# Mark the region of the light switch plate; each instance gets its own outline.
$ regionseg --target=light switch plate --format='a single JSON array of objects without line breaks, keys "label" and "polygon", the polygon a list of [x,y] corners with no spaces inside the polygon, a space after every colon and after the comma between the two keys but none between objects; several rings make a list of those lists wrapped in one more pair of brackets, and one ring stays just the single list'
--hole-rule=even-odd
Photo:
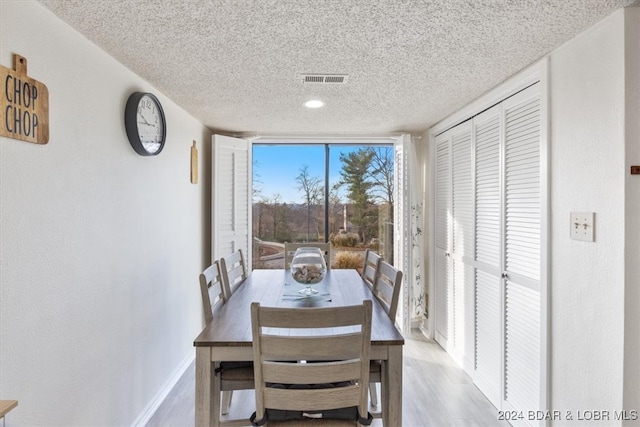
[{"label": "light switch plate", "polygon": [[595,212],[571,212],[570,225],[570,233],[571,239],[592,242],[594,241],[595,233],[594,227],[595,227]]}]

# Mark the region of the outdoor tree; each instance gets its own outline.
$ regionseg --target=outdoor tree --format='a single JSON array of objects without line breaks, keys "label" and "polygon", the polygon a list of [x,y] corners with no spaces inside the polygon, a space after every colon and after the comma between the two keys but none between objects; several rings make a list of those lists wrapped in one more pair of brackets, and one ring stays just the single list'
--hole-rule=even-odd
[{"label": "outdoor tree", "polygon": [[298,185],[297,189],[302,192],[303,198],[303,203],[306,207],[307,216],[306,221],[306,240],[309,241],[310,233],[311,211],[313,207],[321,203],[323,195],[323,188],[322,181],[319,177],[311,176],[309,172],[309,166],[305,164],[299,169],[300,173],[296,178]]},{"label": "outdoor tree", "polygon": [[260,166],[260,162],[254,159],[253,163],[253,167],[252,190],[252,200],[255,202],[264,199],[263,194],[263,183],[261,174],[259,172]]},{"label": "outdoor tree", "polygon": [[261,176],[259,172],[260,163],[256,160],[254,160],[253,165],[252,199],[253,208],[254,208],[253,214],[254,218],[254,234],[260,238],[262,235],[262,220],[264,212],[263,206],[266,202],[266,198],[263,196]]},{"label": "outdoor tree", "polygon": [[369,170],[374,152],[368,148],[361,148],[359,150],[340,155],[340,160],[342,164],[340,184],[346,186],[347,191],[346,195],[353,205],[353,210],[351,220],[352,224],[358,228],[362,241],[366,241],[369,236],[373,234],[373,229],[375,225],[375,210],[372,205],[372,189],[374,185],[369,176]]},{"label": "outdoor tree", "polygon": [[340,187],[339,183],[330,187],[329,194],[329,210],[328,214],[329,218],[329,227],[330,233],[334,233],[342,226],[343,222],[343,210],[344,206],[339,193],[339,187]]},{"label": "outdoor tree", "polygon": [[278,229],[279,219],[278,210],[278,206],[281,201],[281,195],[278,193],[274,193],[269,200],[267,198],[267,204],[270,204],[272,208],[273,231],[273,239],[277,242]]},{"label": "outdoor tree", "polygon": [[369,148],[373,153],[370,166],[369,178],[373,184],[373,194],[375,199],[380,205],[378,211],[378,221],[379,229],[378,236],[382,245],[379,249],[388,259],[393,259],[393,228],[391,224],[393,220],[394,188],[394,148],[387,146]]},{"label": "outdoor tree", "polygon": [[370,179],[373,184],[373,195],[384,203],[388,203],[391,208],[394,202],[394,152],[392,147],[382,147],[368,148],[372,153],[371,162],[369,170],[369,175]]},{"label": "outdoor tree", "polygon": [[277,233],[274,239],[279,242],[291,241],[292,235],[292,231],[289,225],[291,222],[291,217],[294,212],[292,210],[292,205],[285,202],[278,206],[278,210],[277,225],[278,223]]}]

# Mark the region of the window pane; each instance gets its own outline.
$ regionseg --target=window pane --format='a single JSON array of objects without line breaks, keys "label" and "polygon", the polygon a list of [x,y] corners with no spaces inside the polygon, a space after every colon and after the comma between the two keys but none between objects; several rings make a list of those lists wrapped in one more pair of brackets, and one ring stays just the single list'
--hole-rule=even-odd
[{"label": "window pane", "polygon": [[325,176],[325,145],[265,145],[253,144],[253,268],[284,268],[284,242],[325,242],[324,210]]},{"label": "window pane", "polygon": [[382,255],[385,260],[393,261],[393,182],[394,164],[393,145],[331,145],[329,159],[330,168],[329,185],[329,220],[334,268],[358,268],[362,265],[365,248],[373,249]]}]

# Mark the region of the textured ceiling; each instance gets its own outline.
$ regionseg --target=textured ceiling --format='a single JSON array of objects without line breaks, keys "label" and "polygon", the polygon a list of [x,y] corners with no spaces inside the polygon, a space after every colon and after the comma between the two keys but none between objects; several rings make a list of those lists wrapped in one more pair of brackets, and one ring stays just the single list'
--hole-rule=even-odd
[{"label": "textured ceiling", "polygon": [[[268,135],[272,134],[365,135],[423,131],[619,8],[629,4],[630,0],[248,0],[39,0],[50,10],[209,127],[222,132]],[[307,73],[348,74],[347,84],[303,84],[301,75]],[[312,98],[322,99],[327,106],[316,110],[305,109],[303,102]]]}]

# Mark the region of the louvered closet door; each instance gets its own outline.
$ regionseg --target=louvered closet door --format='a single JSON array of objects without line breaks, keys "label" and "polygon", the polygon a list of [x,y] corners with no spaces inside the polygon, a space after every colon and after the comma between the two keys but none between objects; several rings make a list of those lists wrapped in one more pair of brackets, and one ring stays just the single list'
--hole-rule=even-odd
[{"label": "louvered closet door", "polygon": [[505,224],[504,228],[505,298],[504,398],[506,405],[520,411],[536,410],[540,407],[541,295],[541,241],[542,237],[541,186],[541,141],[540,84],[537,84],[503,102],[505,125],[505,165],[504,206]]},{"label": "louvered closet door", "polygon": [[435,317],[436,339],[458,360],[463,356],[463,365],[477,385],[498,409],[527,412],[541,408],[541,348],[541,324],[542,243],[545,227],[541,201],[548,196],[543,189],[543,168],[540,96],[540,84],[536,83],[435,138]]},{"label": "louvered closet door", "polygon": [[249,235],[249,156],[247,140],[219,135],[213,135],[213,150],[212,223],[212,261],[242,248],[246,263],[250,265],[248,257],[250,256],[248,249]]},{"label": "louvered closet door", "polygon": [[475,142],[475,264],[474,288],[475,304],[474,331],[474,348],[473,379],[477,386],[497,408],[501,408],[502,396],[501,392],[502,374],[502,353],[503,343],[501,261],[502,257],[501,210],[501,149],[502,131],[501,106],[497,105],[474,118],[473,131]]},{"label": "louvered closet door", "polygon": [[451,274],[450,317],[453,321],[449,325],[449,343],[452,355],[462,364],[466,353],[465,345],[468,321],[473,315],[473,311],[469,305],[468,297],[472,295],[471,291],[473,286],[473,270],[471,264],[473,257],[473,214],[474,210],[473,189],[471,119],[457,126],[451,130],[451,178],[452,182],[451,191],[452,220],[451,227],[452,232],[451,245]]},{"label": "louvered closet door", "polygon": [[434,295],[435,338],[446,350],[448,346],[449,332],[449,299],[451,294],[449,281],[450,241],[450,220],[451,216],[450,195],[451,180],[450,173],[451,169],[450,160],[450,145],[451,137],[448,131],[435,138],[435,182],[434,186],[435,200],[435,228],[434,232],[435,238],[435,280]]}]

